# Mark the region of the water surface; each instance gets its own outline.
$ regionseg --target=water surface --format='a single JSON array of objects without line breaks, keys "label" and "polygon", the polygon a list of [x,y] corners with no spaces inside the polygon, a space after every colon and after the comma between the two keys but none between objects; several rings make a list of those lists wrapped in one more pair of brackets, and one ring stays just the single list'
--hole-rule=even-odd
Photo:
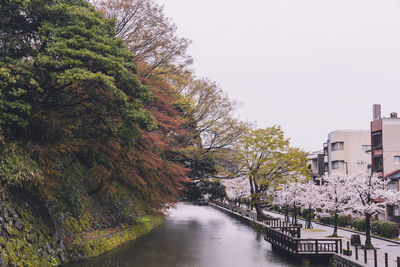
[{"label": "water surface", "polygon": [[164,224],[150,233],[117,249],[102,255],[90,261],[69,265],[71,267],[104,267],[108,266],[123,267],[127,266],[160,267],[244,267],[301,266],[300,262],[290,261],[286,255],[271,249],[271,245],[264,240],[262,234],[239,220],[211,207],[203,206],[199,207],[188,203],[178,203],[175,209],[170,209],[169,214]]}]

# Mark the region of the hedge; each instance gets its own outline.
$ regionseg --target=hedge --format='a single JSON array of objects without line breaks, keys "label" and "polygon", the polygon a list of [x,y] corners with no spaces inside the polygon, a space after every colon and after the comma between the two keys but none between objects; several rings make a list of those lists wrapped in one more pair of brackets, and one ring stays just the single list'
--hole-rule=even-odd
[{"label": "hedge", "polygon": [[[309,213],[308,207],[307,209],[304,209],[301,214],[302,217],[308,219]],[[315,213],[313,209],[311,211],[311,217],[312,219],[315,218]]]},{"label": "hedge", "polygon": [[384,223],[383,221],[380,227],[380,233],[377,233],[380,235],[387,238],[394,238],[398,237],[399,233],[399,230],[396,224],[396,223],[389,221],[385,221]]},{"label": "hedge", "polygon": [[322,217],[318,220],[322,223],[327,224],[331,224],[331,217]]},{"label": "hedge", "polygon": [[380,234],[381,232],[381,227],[383,222],[381,221],[374,221],[373,223],[372,221],[371,228],[371,232],[375,234]]},{"label": "hedge", "polygon": [[365,219],[354,219],[352,222],[352,228],[353,226],[356,230],[361,231],[365,231]]},{"label": "hedge", "polygon": [[393,222],[389,221],[374,221],[371,225],[371,232],[379,235],[386,238],[394,238],[398,237],[399,233],[399,230],[397,224]]},{"label": "hedge", "polygon": [[[339,215],[338,218],[338,225],[342,227],[345,227],[350,225],[351,223],[351,216],[349,215]],[[334,222],[334,217],[332,218],[333,222]]]}]

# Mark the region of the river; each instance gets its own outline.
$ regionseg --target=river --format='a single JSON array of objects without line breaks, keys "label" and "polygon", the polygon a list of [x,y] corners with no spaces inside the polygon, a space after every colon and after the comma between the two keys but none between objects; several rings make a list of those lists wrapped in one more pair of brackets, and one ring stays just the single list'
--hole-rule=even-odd
[{"label": "river", "polygon": [[125,267],[129,266],[148,267],[242,267],[303,266],[298,262],[290,261],[285,254],[272,250],[271,245],[264,240],[262,234],[239,220],[211,207],[203,206],[195,206],[188,203],[178,203],[175,209],[170,209],[169,214],[164,224],[150,233],[117,249],[109,252],[89,261],[68,265],[70,267]]}]

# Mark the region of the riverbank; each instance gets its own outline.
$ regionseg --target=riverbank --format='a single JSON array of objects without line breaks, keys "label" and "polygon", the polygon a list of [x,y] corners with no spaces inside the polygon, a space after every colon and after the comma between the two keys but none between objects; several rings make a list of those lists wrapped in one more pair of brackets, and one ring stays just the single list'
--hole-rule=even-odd
[{"label": "riverbank", "polygon": [[[160,227],[138,239],[112,251],[101,255],[88,261],[68,265],[68,267],[106,267],[113,266],[128,267],[132,266],[163,267],[167,266],[182,267],[194,266],[199,267],[239,267],[246,266],[269,267],[299,267],[304,265],[299,262],[276,250],[272,249],[271,245],[263,239],[263,233],[253,228],[234,217],[224,213],[212,207],[204,206],[195,206],[189,203],[177,203],[174,208],[169,209],[165,222]],[[323,265],[312,265],[316,267],[326,267]]]},{"label": "riverbank", "polygon": [[[83,207],[81,216],[75,218],[70,212],[53,212],[57,209],[51,201],[22,191],[12,191],[0,190],[0,267],[19,266],[52,266],[90,259],[125,244],[130,241],[148,233],[163,223],[166,216],[160,212],[150,214],[143,209],[139,209],[142,205],[140,201],[132,199],[124,199],[125,207],[115,207],[115,203],[87,195],[82,199]],[[115,196],[121,199],[127,195],[124,187],[120,186]]]},{"label": "riverbank", "polygon": [[140,219],[136,225],[132,226],[121,226],[116,228],[112,228],[100,231],[96,231],[85,233],[81,233],[66,241],[66,247],[72,262],[87,260],[95,257],[114,249],[150,232],[161,225],[165,221],[165,217],[146,216]]}]

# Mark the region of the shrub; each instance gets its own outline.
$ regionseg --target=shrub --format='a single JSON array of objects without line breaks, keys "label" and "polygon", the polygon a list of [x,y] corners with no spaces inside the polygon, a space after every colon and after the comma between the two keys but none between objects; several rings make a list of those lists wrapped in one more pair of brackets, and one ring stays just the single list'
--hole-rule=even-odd
[{"label": "shrub", "polygon": [[374,221],[373,223],[372,221],[371,228],[371,232],[375,234],[380,234],[381,232],[381,227],[383,222],[381,221]]},{"label": "shrub", "polygon": [[274,205],[269,209],[279,212],[281,212],[282,209],[281,208],[279,205]]},{"label": "shrub", "polygon": [[35,161],[30,158],[26,151],[24,151],[17,146],[13,144],[8,146],[4,148],[0,147],[0,182],[2,186],[6,187],[23,188],[28,190],[33,188],[43,183],[43,176],[42,172]]},{"label": "shrub", "polygon": [[365,231],[365,219],[364,219],[358,218],[360,219],[354,219],[352,223],[352,228],[353,226],[356,230],[361,231]]},{"label": "shrub", "polygon": [[331,221],[331,217],[321,217],[320,220],[321,223],[327,224],[331,224],[332,220]]},{"label": "shrub", "polygon": [[393,222],[389,221],[384,221],[386,222],[382,222],[380,228],[380,235],[387,238],[394,238],[398,237],[399,233],[399,230],[397,225]]},{"label": "shrub", "polygon": [[[309,213],[309,212],[308,208],[307,208],[303,210],[301,214],[302,217],[308,219]],[[315,218],[315,214],[313,208],[311,211],[311,219]]]},{"label": "shrub", "polygon": [[338,226],[344,227],[348,225],[347,219],[345,215],[339,215],[338,218]]}]

